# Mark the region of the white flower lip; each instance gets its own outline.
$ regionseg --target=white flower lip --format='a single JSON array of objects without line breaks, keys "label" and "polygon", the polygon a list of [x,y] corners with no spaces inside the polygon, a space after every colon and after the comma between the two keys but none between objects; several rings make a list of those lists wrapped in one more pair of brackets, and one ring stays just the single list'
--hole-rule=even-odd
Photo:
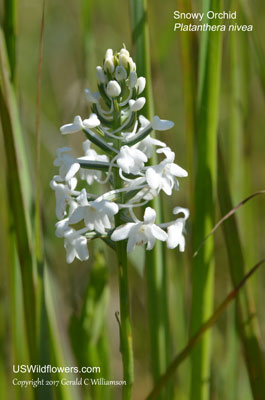
[{"label": "white flower lip", "polygon": [[100,125],[100,121],[97,116],[96,114],[92,113],[89,118],[84,120],[83,122],[83,126],[84,128],[88,128],[89,129],[94,128]]},{"label": "white flower lip", "polygon": [[107,89],[106,88],[107,94],[111,97],[117,97],[119,96],[121,92],[121,88],[117,81],[113,80],[112,80],[108,82]]},{"label": "white flower lip", "polygon": [[85,92],[85,94],[88,101],[92,103],[96,103],[96,104],[98,103],[101,96],[100,97],[100,93],[96,92],[94,93],[88,89],[86,87]]},{"label": "white flower lip", "polygon": [[174,125],[175,124],[171,121],[167,120],[161,120],[158,116],[154,116],[152,122],[152,127],[154,130],[161,131],[167,130],[171,129]]},{"label": "white flower lip", "polygon": [[79,132],[82,130],[83,126],[82,120],[80,116],[76,116],[74,119],[73,123],[68,124],[64,125],[60,128],[60,130],[62,134],[70,134]]},{"label": "white flower lip", "polygon": [[131,111],[136,112],[142,109],[144,106],[146,102],[146,101],[145,97],[141,97],[136,100],[132,100],[134,99],[129,100],[129,106]]}]

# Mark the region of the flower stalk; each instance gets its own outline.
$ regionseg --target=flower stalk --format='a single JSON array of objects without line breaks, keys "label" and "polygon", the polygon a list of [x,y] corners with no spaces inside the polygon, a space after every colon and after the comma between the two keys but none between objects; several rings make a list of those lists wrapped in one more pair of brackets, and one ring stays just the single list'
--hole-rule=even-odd
[{"label": "flower stalk", "polygon": [[[98,92],[94,93],[87,89],[85,91],[86,96],[91,105],[92,112],[88,118],[75,117],[72,123],[64,125],[60,128],[62,135],[84,132],[86,139],[83,143],[84,156],[74,158],[69,147],[58,148],[54,165],[59,168],[58,175],[54,176],[50,184],[56,195],[56,215],[59,220],[56,225],[56,235],[63,238],[66,251],[66,259],[69,264],[76,258],[82,261],[89,259],[87,244],[92,239],[99,238],[116,250],[119,270],[120,308],[120,348],[122,356],[124,379],[127,385],[123,387],[123,399],[131,399],[134,372],[133,365],[132,328],[131,330],[127,253],[133,251],[136,245],[147,245],[146,250],[152,250],[157,240],[166,242],[169,249],[178,247],[181,252],[185,249],[185,224],[189,214],[187,210],[180,207],[174,207],[173,214],[184,214],[171,222],[155,223],[156,211],[150,207],[145,208],[143,221],[139,220],[135,211],[157,197],[162,191],[168,196],[172,195],[173,190],[179,190],[179,179],[188,175],[186,171],[175,163],[175,153],[163,142],[153,138],[150,135],[153,130],[164,131],[171,129],[174,125],[172,121],[162,120],[156,115],[150,120],[140,113],[146,102],[145,97],[140,96],[145,88],[146,78],[137,76],[136,67],[127,49],[123,48],[117,54],[111,49],[107,49],[103,65],[96,68],[96,74],[98,82]],[[102,194],[90,193],[87,189],[95,181],[102,185],[108,184],[112,189]],[[151,161],[154,152],[162,160],[154,166]],[[98,147],[101,153],[97,153],[93,145]],[[75,224],[79,224],[78,229],[74,228]],[[81,181],[76,177],[80,175]],[[85,225],[80,227],[80,223]]]}]

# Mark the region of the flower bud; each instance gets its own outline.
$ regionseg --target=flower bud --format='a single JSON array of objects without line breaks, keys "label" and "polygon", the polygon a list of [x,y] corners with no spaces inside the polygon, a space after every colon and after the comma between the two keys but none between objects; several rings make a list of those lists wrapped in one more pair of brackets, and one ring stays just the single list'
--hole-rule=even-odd
[{"label": "flower bud", "polygon": [[106,81],[106,77],[103,70],[101,66],[97,66],[96,69],[96,74],[97,80],[101,83],[105,83]]},{"label": "flower bud", "polygon": [[144,97],[140,97],[142,98],[138,98],[136,101],[131,99],[130,101],[129,99],[129,106],[131,111],[136,112],[140,110],[144,107],[146,100]]},{"label": "flower bud", "polygon": [[105,55],[105,59],[108,59],[113,57],[113,50],[111,49],[107,49]]},{"label": "flower bud", "polygon": [[105,59],[104,68],[105,71],[111,73],[111,75],[114,71],[114,68],[113,57],[109,58],[107,58]]},{"label": "flower bud", "polygon": [[125,68],[127,68],[129,60],[129,57],[125,54],[121,53],[119,57],[119,61],[120,65],[124,67]]},{"label": "flower bud", "polygon": [[125,79],[126,79],[127,75],[125,68],[121,66],[117,66],[115,72],[115,77],[117,81],[121,81]]},{"label": "flower bud", "polygon": [[124,55],[129,58],[130,56],[129,51],[127,49],[123,48],[120,50],[120,54]]},{"label": "flower bud", "polygon": [[116,81],[112,80],[111,82],[110,80],[107,86],[106,93],[107,91],[108,96],[112,97],[116,97],[120,95],[121,91],[120,85]]},{"label": "flower bud", "polygon": [[138,90],[138,94],[141,94],[145,88],[146,83],[146,79],[144,77],[140,77],[137,79],[136,88]]}]

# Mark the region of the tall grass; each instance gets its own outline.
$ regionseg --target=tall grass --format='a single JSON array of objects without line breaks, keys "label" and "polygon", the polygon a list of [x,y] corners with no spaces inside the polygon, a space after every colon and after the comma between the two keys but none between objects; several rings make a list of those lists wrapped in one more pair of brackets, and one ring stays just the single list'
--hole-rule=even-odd
[{"label": "tall grass", "polygon": [[[197,162],[195,180],[195,190],[194,205],[195,209],[194,224],[194,246],[197,247],[214,224],[215,212],[217,136],[219,105],[220,77],[222,38],[221,32],[203,32],[200,45],[199,74],[197,121],[197,133],[195,141]],[[211,314],[213,306],[214,274],[214,244],[212,238],[195,259],[192,272],[192,299],[191,322],[191,334],[195,333],[206,318]],[[209,398],[210,368],[211,340],[210,333],[207,333],[200,344],[193,351],[191,355],[191,400],[204,400]],[[203,11],[212,10],[216,12],[220,11],[222,7],[221,1],[203,1]]]}]

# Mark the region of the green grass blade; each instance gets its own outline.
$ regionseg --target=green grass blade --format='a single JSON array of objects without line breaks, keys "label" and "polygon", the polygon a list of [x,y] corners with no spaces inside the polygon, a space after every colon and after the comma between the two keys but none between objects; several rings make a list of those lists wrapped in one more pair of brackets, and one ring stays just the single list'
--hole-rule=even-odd
[{"label": "green grass blade", "polygon": [[[200,52],[199,79],[197,126],[196,150],[197,166],[195,185],[194,247],[196,248],[214,224],[214,216],[215,212],[214,203],[216,179],[217,145],[217,134],[219,102],[221,59],[222,33],[218,32],[203,32],[201,41]],[[214,264],[214,244],[212,239],[194,261],[192,282],[193,286],[191,318],[191,335],[197,331],[205,319],[211,315],[213,306]],[[205,400],[209,398],[210,351],[211,345],[211,339],[209,331],[191,355],[191,400]],[[222,3],[218,0],[203,1],[203,11],[212,10],[216,12],[221,12]],[[212,20],[212,24],[217,23]]]},{"label": "green grass blade", "polygon": [[[252,391],[254,400],[258,400],[264,399],[265,387],[265,372],[264,359],[260,343],[258,322],[255,313],[253,301],[250,287],[246,287],[239,296],[239,311],[237,317],[238,332],[244,349],[244,353]],[[228,254],[231,278],[235,288],[245,274],[245,267],[243,253],[236,222],[235,215],[230,218],[223,223],[223,227],[225,240]],[[218,195],[221,212],[225,214],[230,211],[233,207],[228,183],[225,168],[220,149],[219,148],[218,161]]]},{"label": "green grass blade", "polygon": [[[146,252],[146,265],[145,269],[147,286],[148,307],[149,317],[151,348],[151,358],[153,379],[156,380],[166,368],[169,362],[170,348],[168,313],[166,279],[166,262],[162,244],[161,242],[157,241],[155,248],[151,251]],[[131,11],[133,35],[133,43],[135,47],[137,70],[138,76],[144,76],[146,79],[146,88],[143,94],[146,98],[146,104],[143,113],[149,120],[153,115],[154,111],[151,72],[151,64],[149,38],[148,17],[147,0],[131,0]],[[151,206],[156,210],[158,224],[162,219],[162,206],[160,198],[156,198],[151,202]],[[156,163],[156,154],[154,154],[151,160],[151,164]]]},{"label": "green grass blade", "polygon": [[[146,400],[156,399],[163,387],[169,379],[175,372],[176,368],[188,357],[191,351],[198,343],[210,328],[211,328],[226,309],[227,307],[236,297],[248,280],[258,269],[265,261],[265,259],[262,259],[247,273],[235,288],[229,294],[210,317],[201,326],[197,331],[192,337],[187,345],[174,359],[168,368],[165,373],[159,380],[157,384],[153,389],[149,395],[147,396]],[[262,393],[260,398],[263,398],[264,391]]]},{"label": "green grass blade", "polygon": [[17,0],[4,0],[4,30],[5,36],[10,67],[11,81],[14,82],[16,73],[16,51],[17,29]]},{"label": "green grass blade", "polygon": [[8,182],[11,182],[8,186],[10,207],[12,211],[13,222],[15,227],[16,241],[21,271],[23,290],[23,295],[26,325],[28,344],[31,361],[36,360],[36,324],[35,295],[33,277],[33,264],[31,244],[27,214],[27,207],[23,196],[28,183],[24,181],[23,169],[24,165],[20,156],[22,153],[23,145],[20,149],[17,131],[18,123],[16,106],[8,73],[9,69],[7,60],[3,35],[0,32],[0,111],[4,140],[7,165]]},{"label": "green grass blade", "polygon": [[[76,366],[68,339],[67,334],[66,336],[67,329],[63,322],[62,318],[61,318],[64,305],[61,297],[60,290],[50,270],[46,267],[44,270],[44,280],[45,302],[49,327],[49,331],[52,365],[61,367],[64,366]],[[80,400],[80,393],[77,386],[59,385],[57,389],[57,398],[61,400]],[[76,375],[59,372],[55,378],[60,380],[64,378],[68,380],[73,380],[77,377]]]}]

